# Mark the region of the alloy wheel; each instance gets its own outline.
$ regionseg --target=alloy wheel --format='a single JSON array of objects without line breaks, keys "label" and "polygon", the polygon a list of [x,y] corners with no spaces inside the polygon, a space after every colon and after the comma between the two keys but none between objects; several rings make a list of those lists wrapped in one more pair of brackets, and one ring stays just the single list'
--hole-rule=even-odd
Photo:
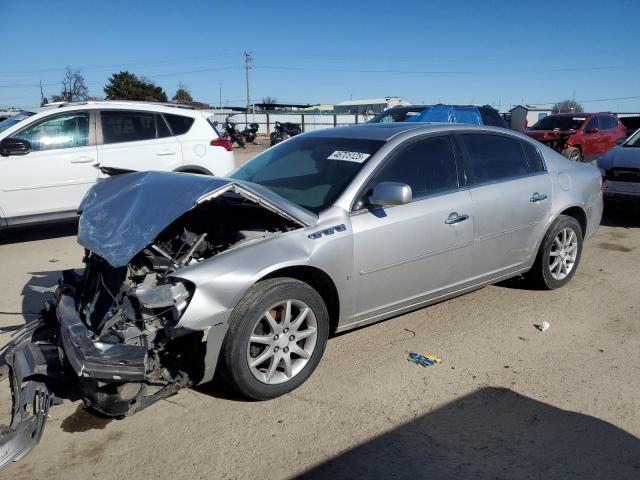
[{"label": "alloy wheel", "polygon": [[552,277],[556,280],[562,280],[567,277],[572,270],[576,261],[578,250],[578,238],[575,232],[572,228],[564,227],[557,235],[554,239],[550,249],[548,265]]},{"label": "alloy wheel", "polygon": [[317,320],[311,308],[304,302],[293,299],[288,299],[271,306],[256,323],[251,333],[247,347],[247,361],[252,375],[261,382],[272,385],[287,382],[300,373],[311,357],[316,346],[318,329]]}]

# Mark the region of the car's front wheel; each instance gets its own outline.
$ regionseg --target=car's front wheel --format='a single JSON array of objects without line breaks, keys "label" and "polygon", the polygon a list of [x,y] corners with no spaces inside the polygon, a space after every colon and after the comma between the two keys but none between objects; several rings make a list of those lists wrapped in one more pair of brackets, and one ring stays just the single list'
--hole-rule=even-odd
[{"label": "car's front wheel", "polygon": [[583,239],[583,234],[581,226],[575,218],[561,214],[551,226],[542,242],[532,270],[528,273],[530,280],[539,287],[547,289],[553,289],[561,287],[568,283],[575,274],[581,258]]},{"label": "car's front wheel", "polygon": [[298,387],[311,375],[323,355],[329,332],[329,319],[326,306],[319,294],[306,283],[290,278],[275,278],[259,282],[250,289],[231,314],[228,332],[223,346],[222,357],[226,377],[240,393],[250,398],[261,400],[277,397]]},{"label": "car's front wheel", "polygon": [[580,149],[579,149],[575,147],[568,147],[563,153],[564,156],[568,159],[575,162],[582,162],[582,155]]}]

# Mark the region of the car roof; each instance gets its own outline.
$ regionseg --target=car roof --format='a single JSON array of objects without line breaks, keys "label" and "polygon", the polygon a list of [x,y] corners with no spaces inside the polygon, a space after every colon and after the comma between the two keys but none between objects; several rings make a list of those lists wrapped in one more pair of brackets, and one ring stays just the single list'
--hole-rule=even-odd
[{"label": "car roof", "polygon": [[49,112],[55,110],[62,112],[71,109],[93,109],[97,108],[104,109],[148,110],[169,113],[186,114],[191,117],[195,111],[191,106],[168,103],[125,100],[91,100],[82,102],[58,102],[45,105],[37,109],[29,110],[35,113]]},{"label": "car roof", "polygon": [[557,116],[574,117],[578,116],[579,117],[588,117],[596,115],[603,115],[614,116],[612,113],[608,112],[584,113],[586,112],[574,112],[572,113],[568,112],[564,112],[562,113],[558,113],[550,115],[548,116]]},{"label": "car roof", "polygon": [[482,126],[467,124],[441,123],[403,122],[391,122],[389,123],[371,123],[326,129],[305,133],[304,135],[308,137],[331,138],[343,138],[376,140],[387,141],[393,137],[400,134],[411,131],[418,133],[460,131],[467,131],[471,130],[513,134],[520,137],[517,133],[500,127]]}]

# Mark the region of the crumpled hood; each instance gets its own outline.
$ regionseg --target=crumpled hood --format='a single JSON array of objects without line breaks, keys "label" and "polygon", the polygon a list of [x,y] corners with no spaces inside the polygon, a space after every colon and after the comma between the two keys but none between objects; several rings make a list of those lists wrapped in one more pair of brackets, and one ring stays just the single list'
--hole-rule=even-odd
[{"label": "crumpled hood", "polygon": [[598,167],[604,170],[616,167],[621,168],[640,168],[640,148],[636,147],[630,147],[616,146],[598,159]]},{"label": "crumpled hood", "polygon": [[526,135],[536,140],[541,141],[557,140],[557,139],[569,137],[573,135],[578,132],[575,130],[529,130],[522,132]]},{"label": "crumpled hood", "polygon": [[87,193],[78,210],[81,215],[78,230],[78,243],[103,258],[114,267],[126,266],[137,253],[146,247],[167,227],[175,220],[198,204],[218,197],[228,191],[232,191],[302,226],[310,226],[317,222],[317,215],[281,197],[262,186],[244,181],[200,175],[149,171],[115,176],[100,181]]}]

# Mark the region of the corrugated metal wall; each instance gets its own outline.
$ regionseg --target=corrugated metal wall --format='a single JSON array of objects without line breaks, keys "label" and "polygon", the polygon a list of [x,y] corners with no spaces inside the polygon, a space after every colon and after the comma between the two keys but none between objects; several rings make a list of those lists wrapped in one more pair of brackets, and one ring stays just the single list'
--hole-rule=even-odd
[{"label": "corrugated metal wall", "polygon": [[224,110],[202,110],[204,114],[210,113],[209,118],[212,119],[222,125],[230,114],[233,114],[232,121],[236,124],[238,129],[242,130],[246,124],[257,123],[259,127],[258,133],[265,134],[272,132],[276,121],[283,123],[288,122],[300,124],[305,132],[341,126],[358,124],[367,122],[374,115],[336,114],[308,113],[302,112],[291,112],[281,113],[276,111],[273,113],[239,113],[222,109]]}]

